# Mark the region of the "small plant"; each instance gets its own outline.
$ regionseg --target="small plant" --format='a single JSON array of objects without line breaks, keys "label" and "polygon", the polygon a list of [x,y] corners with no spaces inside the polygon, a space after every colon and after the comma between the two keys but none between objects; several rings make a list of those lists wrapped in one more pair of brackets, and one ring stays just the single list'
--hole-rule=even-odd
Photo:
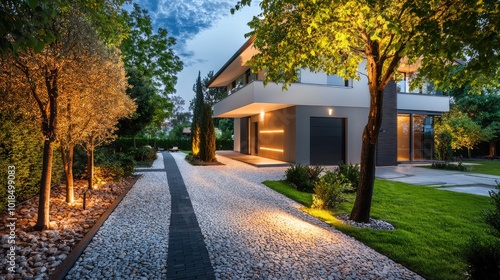
[{"label": "small plant", "polygon": [[456,171],[467,171],[465,172],[471,171],[471,167],[465,166],[461,161],[456,164],[448,162],[433,162],[431,166],[431,168],[436,169],[455,170]]},{"label": "small plant", "polygon": [[351,183],[346,181],[343,175],[337,172],[328,171],[316,182],[314,190],[315,194],[313,197],[313,208],[326,209],[333,210],[346,200],[343,195],[345,190],[351,188]]},{"label": "small plant", "polygon": [[496,183],[496,191],[491,191],[489,192],[490,198],[490,202],[494,207],[493,209],[489,209],[484,211],[484,215],[486,223],[491,227],[491,234],[497,237],[500,237],[500,185],[499,181],[495,181]]},{"label": "small plant", "polygon": [[360,178],[360,174],[359,165],[357,164],[350,164],[340,163],[338,168],[337,170],[338,174],[342,176],[344,181],[344,182],[348,182],[350,183],[350,187],[344,190],[344,192],[351,193],[357,192],[357,188],[359,183]]},{"label": "small plant", "polygon": [[496,237],[494,241],[489,239],[487,240],[480,240],[474,235],[464,248],[462,256],[468,265],[467,271],[470,279],[500,279],[500,242],[497,237],[500,237],[500,183],[496,180],[496,191],[490,191],[490,203],[495,207],[484,211],[484,217],[485,221],[490,227],[490,233]]},{"label": "small plant", "polygon": [[498,241],[494,241],[490,239],[486,240],[479,240],[475,235],[466,245],[462,253],[462,256],[468,265],[467,269],[468,279],[500,279],[500,244]]},{"label": "small plant", "polygon": [[324,168],[320,166],[316,166],[302,165],[298,164],[296,165],[292,165],[285,171],[286,181],[294,185],[297,190],[312,193],[314,192],[314,185],[319,179],[321,174],[324,170]]}]

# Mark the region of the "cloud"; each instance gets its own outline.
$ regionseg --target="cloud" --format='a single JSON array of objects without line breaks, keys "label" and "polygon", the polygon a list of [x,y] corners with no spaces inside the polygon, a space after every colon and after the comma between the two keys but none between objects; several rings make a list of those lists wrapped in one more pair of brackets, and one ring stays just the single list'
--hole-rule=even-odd
[{"label": "cloud", "polygon": [[215,24],[223,17],[228,15],[230,10],[235,4],[235,0],[213,0],[209,1],[203,0],[147,0],[139,3],[142,9],[147,9],[152,20],[154,29],[163,28],[167,29],[170,36],[176,38],[177,42],[175,48],[178,54],[183,58],[188,60],[192,58],[193,54],[185,50],[187,41],[195,36],[202,31],[210,28]]}]

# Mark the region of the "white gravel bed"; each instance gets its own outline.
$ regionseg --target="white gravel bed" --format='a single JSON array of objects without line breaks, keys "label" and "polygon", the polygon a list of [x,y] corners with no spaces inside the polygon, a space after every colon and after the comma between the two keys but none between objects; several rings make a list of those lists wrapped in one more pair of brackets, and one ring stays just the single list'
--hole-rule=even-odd
[{"label": "white gravel bed", "polygon": [[277,193],[260,183],[265,180],[283,180],[286,167],[258,168],[220,156],[217,159],[227,165],[221,166],[192,166],[184,160],[184,154],[173,154],[180,169],[206,242],[211,261],[218,279],[398,279],[423,279],[418,275],[352,238],[340,232],[320,221],[300,211],[299,204]]},{"label": "white gravel bed", "polygon": [[[166,278],[166,269],[168,238],[168,231],[170,216],[170,195],[165,172],[145,172],[99,230],[89,245],[69,273],[66,279],[157,279]],[[154,164],[153,168],[163,168],[163,158],[160,153]]]}]

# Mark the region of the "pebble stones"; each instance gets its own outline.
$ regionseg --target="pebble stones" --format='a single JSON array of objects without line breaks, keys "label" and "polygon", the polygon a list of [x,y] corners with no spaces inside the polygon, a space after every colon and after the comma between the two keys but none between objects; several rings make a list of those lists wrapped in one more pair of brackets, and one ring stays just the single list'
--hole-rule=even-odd
[{"label": "pebble stones", "polygon": [[[423,279],[418,275],[352,238],[347,236],[322,222],[300,211],[300,205],[262,185],[263,180],[282,180],[287,167],[257,168],[222,157],[217,158],[226,165],[213,167],[194,167],[185,162],[182,156],[174,154],[188,191],[207,246],[217,279],[246,279],[250,278],[269,279]],[[375,226],[389,230],[390,226],[381,221],[372,221],[371,226]]]},{"label": "pebble stones", "polygon": [[[159,172],[145,172],[115,210],[101,227],[89,245],[68,274],[66,279],[164,279],[166,275],[165,269],[167,257],[168,231],[170,212],[170,196],[168,188],[166,174],[163,170]],[[155,162],[153,168],[163,168],[163,159],[160,153],[158,158]]]}]

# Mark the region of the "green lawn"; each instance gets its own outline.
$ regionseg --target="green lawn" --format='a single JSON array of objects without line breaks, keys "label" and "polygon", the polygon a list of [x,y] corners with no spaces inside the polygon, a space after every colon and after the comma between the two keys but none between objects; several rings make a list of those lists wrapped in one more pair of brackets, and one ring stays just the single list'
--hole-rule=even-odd
[{"label": "green lawn", "polygon": [[496,175],[500,175],[500,161],[496,160],[497,161],[489,160],[481,160],[479,161],[464,161],[467,163],[473,163],[472,168],[472,172],[485,174]]},{"label": "green lawn", "polygon": [[335,213],[329,211],[310,209],[311,201],[311,194],[302,193],[297,191],[290,185],[283,181],[266,181],[262,183],[273,189],[305,205],[304,211],[321,219],[347,234],[352,236],[376,250],[416,272],[428,279],[464,279],[465,264],[460,257],[461,249],[471,236],[475,235],[486,238],[490,238],[485,231],[487,226],[482,219],[481,212],[490,206],[488,202],[489,198],[467,194],[445,191],[423,186],[415,186],[403,183],[377,179],[375,184],[371,214],[373,218],[385,220],[397,228],[393,231],[377,231],[369,229],[360,229],[342,224],[331,214],[340,213],[349,213],[352,208],[354,198],[354,194],[348,196],[348,202],[342,204],[339,210]]}]

